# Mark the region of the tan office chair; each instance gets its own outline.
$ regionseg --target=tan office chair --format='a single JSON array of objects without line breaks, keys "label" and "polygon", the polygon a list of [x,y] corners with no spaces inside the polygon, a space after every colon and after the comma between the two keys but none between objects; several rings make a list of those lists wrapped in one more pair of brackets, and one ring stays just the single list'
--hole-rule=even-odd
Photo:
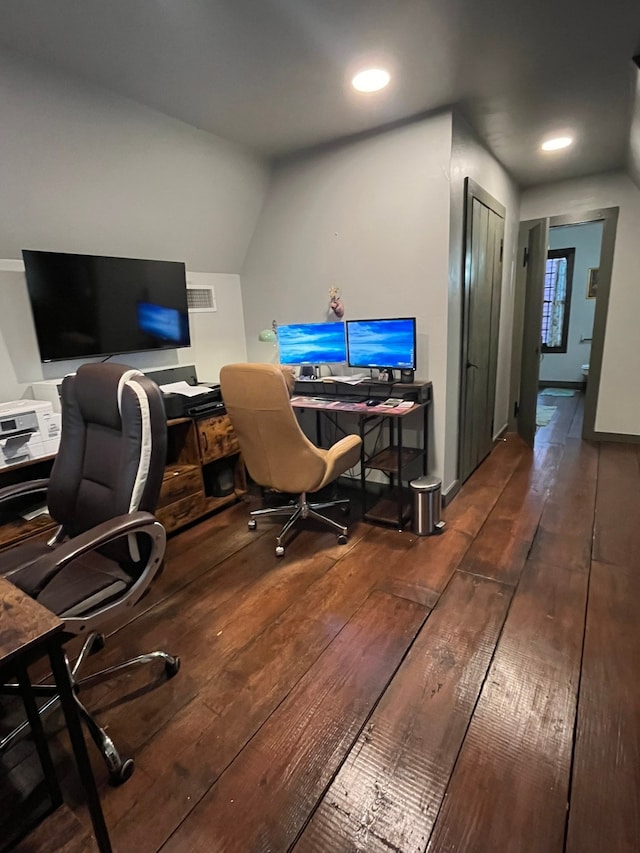
[{"label": "tan office chair", "polygon": [[328,525],[338,532],[338,543],[345,544],[347,540],[347,527],[319,513],[318,510],[335,506],[348,506],[349,500],[333,500],[316,503],[307,502],[307,494],[317,492],[360,460],[361,438],[355,435],[348,435],[328,449],[320,449],[307,439],[300,427],[291,404],[285,378],[276,365],[243,363],[224,366],[220,373],[221,393],[250,476],[260,486],[300,496],[296,504],[252,511],[249,529],[255,529],[257,516],[288,513],[289,517],[276,540],[276,556],[284,556],[283,539],[298,519],[311,517]]}]

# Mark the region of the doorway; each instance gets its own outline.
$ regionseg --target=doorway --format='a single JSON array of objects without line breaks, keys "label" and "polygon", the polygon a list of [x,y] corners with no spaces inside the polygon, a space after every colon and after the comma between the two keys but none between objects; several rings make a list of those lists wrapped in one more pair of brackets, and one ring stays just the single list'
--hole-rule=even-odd
[{"label": "doorway", "polygon": [[[587,267],[575,287],[576,292],[581,292],[584,283],[584,299],[594,303],[591,341],[583,340],[590,336],[576,326],[574,333],[578,350],[573,353],[574,360],[578,353],[586,358],[580,364],[589,363],[582,437],[588,439],[595,438],[595,420],[605,331],[618,211],[618,207],[589,211],[575,215],[560,216],[521,223],[519,238],[519,253],[516,283],[511,391],[513,403],[513,417],[519,433],[528,444],[533,447],[536,428],[536,406],[541,370],[542,340],[541,336],[544,298],[544,285],[549,247],[549,228],[566,238],[570,231],[563,232],[559,229],[570,227],[574,229],[581,225],[599,223],[601,227],[601,245],[597,267]],[[586,349],[580,347],[588,343],[590,347],[588,363],[586,357]],[[594,286],[597,281],[597,300]],[[594,273],[588,270],[597,270],[594,281]]]},{"label": "doorway", "polygon": [[501,288],[505,208],[468,177],[465,182],[464,273],[462,328],[459,471],[460,482],[464,482],[489,453],[493,447]]},{"label": "doorway", "polygon": [[600,220],[576,225],[557,225],[549,228],[548,250],[543,299],[542,348],[539,382],[542,387],[561,388],[581,388],[585,383],[589,368],[597,292],[597,287],[604,222]]}]

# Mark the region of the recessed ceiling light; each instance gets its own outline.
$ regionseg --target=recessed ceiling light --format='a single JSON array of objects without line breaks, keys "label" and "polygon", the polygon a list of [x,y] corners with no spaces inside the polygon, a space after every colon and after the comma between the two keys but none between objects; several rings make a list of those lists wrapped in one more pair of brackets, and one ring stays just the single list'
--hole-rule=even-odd
[{"label": "recessed ceiling light", "polygon": [[542,150],[547,151],[556,151],[570,146],[573,142],[573,138],[566,136],[561,137],[551,138],[542,143],[541,146]]},{"label": "recessed ceiling light", "polygon": [[367,93],[375,92],[380,90],[387,86],[390,80],[390,73],[384,69],[377,68],[360,71],[352,79],[352,84],[355,89],[360,92]]}]

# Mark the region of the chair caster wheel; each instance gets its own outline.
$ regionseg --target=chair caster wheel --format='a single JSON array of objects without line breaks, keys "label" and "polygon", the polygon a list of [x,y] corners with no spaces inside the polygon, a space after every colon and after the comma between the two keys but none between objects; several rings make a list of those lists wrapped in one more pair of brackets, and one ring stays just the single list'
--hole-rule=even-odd
[{"label": "chair caster wheel", "polygon": [[278,545],[275,550],[275,555],[278,557],[283,557],[285,553],[285,549],[282,545]]},{"label": "chair caster wheel", "polygon": [[90,655],[92,655],[104,649],[106,640],[104,634],[98,633],[95,637],[91,646]]},{"label": "chair caster wheel", "polygon": [[133,759],[129,758],[122,762],[118,768],[109,772],[109,782],[111,786],[118,787],[129,779],[132,775],[135,768],[135,764]]},{"label": "chair caster wheel", "polygon": [[180,658],[176,656],[170,661],[165,662],[165,671],[168,679],[172,678],[179,672],[180,668]]},{"label": "chair caster wheel", "polygon": [[347,536],[343,534],[339,534],[337,538],[337,541],[339,545],[343,545],[347,544],[347,540],[348,542]]},{"label": "chair caster wheel", "polygon": [[256,530],[257,526],[257,521],[254,519],[250,519],[248,522],[248,529],[251,530]]}]

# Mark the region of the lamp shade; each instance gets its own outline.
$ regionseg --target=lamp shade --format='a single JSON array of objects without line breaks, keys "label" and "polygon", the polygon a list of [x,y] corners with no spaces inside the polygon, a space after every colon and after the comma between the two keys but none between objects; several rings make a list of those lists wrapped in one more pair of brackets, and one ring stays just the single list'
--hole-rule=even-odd
[{"label": "lamp shade", "polygon": [[277,339],[276,333],[273,329],[269,328],[270,329],[264,329],[259,332],[258,339],[259,341],[269,343],[275,343]]}]

